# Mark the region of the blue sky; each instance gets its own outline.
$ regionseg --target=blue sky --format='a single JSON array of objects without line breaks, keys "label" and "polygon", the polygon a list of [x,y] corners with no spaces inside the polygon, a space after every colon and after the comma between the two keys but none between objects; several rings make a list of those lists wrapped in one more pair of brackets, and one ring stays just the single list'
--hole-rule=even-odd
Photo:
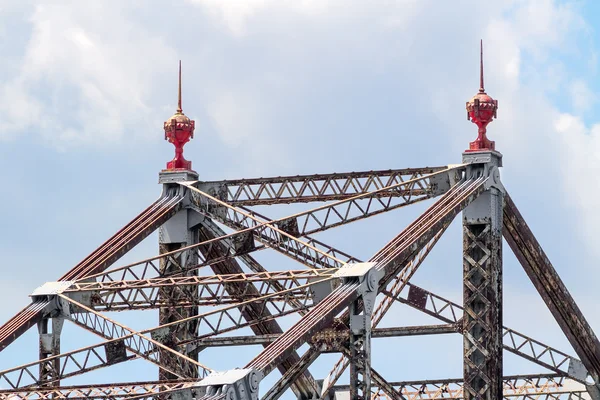
[{"label": "blue sky", "polygon": [[[478,39],[484,39],[487,93],[499,101],[498,119],[489,126],[488,133],[504,156],[503,181],[593,327],[600,330],[597,258],[600,146],[598,62],[600,5],[592,1],[513,0],[498,2],[374,1],[370,2],[250,0],[246,1],[190,0],[167,5],[158,1],[55,2],[50,6],[33,2],[0,0],[0,169],[4,172],[0,195],[0,233],[2,322],[30,300],[26,297],[39,284],[57,279],[158,196],[157,173],[173,155],[172,146],[163,140],[162,122],[175,111],[177,59],[183,60],[183,111],[196,121],[196,134],[184,152],[203,179],[216,179],[427,166],[457,163],[477,131],[466,119],[465,103],[478,89]],[[446,336],[433,339],[396,339],[375,343],[378,369],[390,380],[460,377],[461,337]],[[505,245],[505,324],[562,349],[573,352]],[[423,210],[421,205],[323,234],[323,238],[365,260]],[[461,302],[461,226],[455,223],[414,279],[417,284]],[[35,331],[0,354],[0,369],[36,359]],[[155,372],[141,363],[140,369],[105,370],[95,380],[153,379]],[[229,368],[245,364],[226,353],[207,352],[202,361],[213,368]],[[400,307],[389,317],[388,326],[432,322]],[[157,237],[153,236],[126,258],[132,260],[155,254]],[[539,371],[533,365],[507,357],[506,373]],[[278,269],[298,267],[285,259],[264,257]],[[66,350],[97,338],[62,340]],[[401,366],[383,358],[383,349],[393,348]],[[312,370],[320,378],[327,372],[329,356]],[[119,313],[118,320],[135,326],[137,317]]]}]

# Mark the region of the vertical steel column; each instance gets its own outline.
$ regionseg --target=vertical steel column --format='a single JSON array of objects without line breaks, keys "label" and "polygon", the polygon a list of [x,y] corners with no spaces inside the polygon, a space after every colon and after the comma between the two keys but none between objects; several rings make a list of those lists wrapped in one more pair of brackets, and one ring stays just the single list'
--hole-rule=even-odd
[{"label": "vertical steel column", "polygon": [[[350,361],[350,400],[369,400],[371,396],[371,323],[371,310],[364,310],[362,297],[352,303],[349,308],[351,329],[349,342],[350,352],[349,363]],[[352,323],[358,319],[359,323]]]},{"label": "vertical steel column", "polygon": [[[60,354],[60,336],[64,322],[64,317],[58,317],[54,318],[45,318],[38,322],[39,340],[39,359],[42,360]],[[60,386],[60,382],[57,378],[60,372],[60,359],[56,358],[55,360],[40,363],[39,368],[39,378],[40,386],[49,387]],[[48,330],[49,325],[51,319],[51,331]]]},{"label": "vertical steel column", "polygon": [[375,263],[356,263],[341,269],[336,275],[341,277],[347,283],[356,280],[361,283],[359,291],[360,296],[349,305],[349,322],[350,332],[348,345],[349,349],[348,355],[350,366],[350,400],[371,400],[371,385],[372,381],[371,364],[372,315],[380,280],[383,276],[383,272],[375,269]]},{"label": "vertical steel column", "polygon": [[502,223],[503,189],[500,182],[498,169],[501,165],[501,154],[495,151],[463,153],[463,162],[472,164],[467,168],[467,176],[488,176],[489,188],[463,211],[463,291],[464,313],[463,321],[464,339],[464,362],[463,366],[464,380],[464,399],[498,400],[502,398],[502,238]]},{"label": "vertical steel column", "polygon": [[[159,228],[159,253],[164,254],[197,243],[199,238],[198,226],[199,222],[197,214],[184,208]],[[197,295],[197,286],[193,286],[176,288],[164,287],[160,289],[159,295],[171,304],[159,309],[159,324],[161,325],[197,315],[198,307],[177,307],[177,301],[180,297],[188,300]],[[197,274],[197,270],[191,271],[185,271],[189,267],[197,264],[197,256],[190,252],[165,258],[160,260],[160,270],[163,275],[184,271],[185,276]],[[185,326],[177,325],[166,332],[161,332],[153,335],[153,339],[157,340],[169,347],[176,349],[176,343],[196,336],[197,322],[191,322]],[[164,184],[164,190],[183,190],[179,185],[171,185],[175,181],[198,180],[198,175],[190,171],[172,172],[164,171],[159,174],[159,182]],[[159,380],[177,379],[176,375],[159,368]],[[198,377],[196,368],[174,365],[170,368],[181,371],[195,370],[196,374],[186,377],[193,378]],[[198,360],[198,351],[193,349],[184,355],[195,360]],[[169,356],[169,360],[179,361]]]}]

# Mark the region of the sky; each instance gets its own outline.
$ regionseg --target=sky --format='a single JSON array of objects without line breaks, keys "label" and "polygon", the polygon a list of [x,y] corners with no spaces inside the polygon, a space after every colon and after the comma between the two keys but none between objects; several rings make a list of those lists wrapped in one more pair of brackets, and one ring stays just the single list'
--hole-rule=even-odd
[{"label": "sky", "polygon": [[[185,154],[203,180],[446,165],[456,163],[478,131],[466,118],[465,103],[478,91],[479,40],[483,38],[486,91],[499,102],[498,119],[488,126],[488,134],[504,157],[502,181],[594,329],[600,330],[598,257],[600,145],[598,54],[600,50],[600,5],[594,1],[508,0],[503,2],[410,0],[343,1],[339,0],[230,0],[132,1],[40,2],[0,0],[0,168],[4,182],[0,187],[0,267],[2,271],[0,321],[5,321],[30,301],[28,295],[40,284],[57,279],[159,196],[158,173],[173,156],[173,147],[165,141],[161,125],[176,109],[177,60],[183,63],[183,111],[196,122],[195,138],[185,146]],[[462,338],[451,335],[433,338],[402,338],[374,341],[374,366],[390,381],[461,376]],[[504,324],[574,354],[506,244],[504,254]],[[424,210],[425,205],[416,205],[320,235],[336,246],[366,260]],[[415,284],[461,302],[461,221],[455,222],[414,278]],[[0,354],[0,369],[35,360],[38,352],[34,330]],[[205,353],[201,361],[217,370],[242,366],[259,348]],[[139,360],[140,368],[111,367],[94,375],[95,381],[153,380],[156,371]],[[398,306],[389,317],[388,326],[435,322]],[[155,255],[157,238],[153,234],[120,263]],[[77,328],[65,325],[63,350],[99,339],[79,337]],[[538,372],[535,365],[506,356],[505,373]],[[336,358],[328,355],[310,370],[322,379]],[[263,256],[268,268],[300,268],[283,258]],[[118,314],[119,321],[135,327],[147,318]],[[281,208],[264,213],[285,215],[287,209]]]}]

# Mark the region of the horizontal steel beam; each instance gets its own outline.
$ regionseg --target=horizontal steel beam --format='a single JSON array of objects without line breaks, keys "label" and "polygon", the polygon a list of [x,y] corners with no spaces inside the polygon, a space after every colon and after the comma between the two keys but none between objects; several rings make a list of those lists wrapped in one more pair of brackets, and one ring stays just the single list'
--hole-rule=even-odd
[{"label": "horizontal steel beam", "polygon": [[[584,366],[580,361],[561,351],[507,327],[503,327],[503,348],[511,352],[548,369],[577,381],[584,383],[587,373]],[[410,283],[408,283],[408,290],[401,293],[392,294],[388,291],[383,291],[387,296],[399,302],[410,306],[442,321],[451,324],[460,324],[463,310],[462,306]]]},{"label": "horizontal steel beam", "polygon": [[[69,386],[50,388],[27,388],[16,391],[8,390],[0,390],[0,398],[8,398],[13,395],[22,400],[31,399],[92,399],[101,400],[129,398],[140,396],[155,396],[160,393],[166,393],[181,390],[189,390],[192,394],[196,380],[178,380],[174,381],[159,381]],[[519,375],[504,378],[504,398],[517,399],[521,398],[552,399],[589,399],[585,386],[556,375]],[[440,380],[408,381],[402,382],[388,382],[395,390],[402,394],[406,399],[415,400],[462,399],[462,379],[444,379]],[[340,385],[335,387],[327,394],[330,396],[337,392],[341,394],[349,389],[349,386]],[[388,398],[385,394],[377,389],[377,383],[373,382],[375,387],[372,399],[383,399]]]},{"label": "horizontal steel beam", "polygon": [[[96,250],[58,280],[67,281],[83,278],[103,271],[125,254],[164,223],[180,209],[183,198],[177,190],[171,190],[165,194],[141,213]],[[22,310],[0,327],[0,352],[21,335],[43,318],[43,309],[49,304],[42,302],[34,302]]]},{"label": "horizontal steel beam", "polygon": [[[453,324],[442,324],[440,325],[410,326],[404,327],[380,328],[373,329],[372,336],[374,338],[399,337],[442,334],[455,333],[459,332],[459,327]],[[268,334],[264,335],[241,336],[219,337],[214,337],[198,340],[197,345],[203,348],[214,347],[253,345],[259,345],[268,344],[276,340],[282,334]],[[345,337],[349,335],[349,330],[339,331],[340,337]]]},{"label": "horizontal steel beam", "polygon": [[[318,270],[298,270],[275,272],[239,273],[205,276],[183,276],[145,279],[141,280],[98,282],[76,282],[63,292],[74,299],[84,298],[90,299],[84,303],[97,311],[117,311],[154,309],[173,306],[181,307],[204,306],[215,306],[237,303],[258,298],[268,294],[283,292],[279,298],[271,297],[269,301],[273,302],[294,299],[298,301],[306,300],[300,297],[307,295],[306,291],[300,290],[294,292],[288,290],[332,276],[338,269],[320,269]],[[79,312],[75,307],[74,312]]]},{"label": "horizontal steel beam", "polygon": [[[220,192],[229,204],[237,206],[263,205],[343,200],[347,198],[387,187],[428,174],[444,170],[449,167],[426,167],[422,168],[397,169],[373,171],[304,175],[232,180],[199,182],[199,185],[212,188],[216,192]],[[411,191],[407,190],[388,191],[380,192],[377,196],[397,196],[426,195],[431,194],[431,187],[424,185]]]},{"label": "horizontal steel beam", "polygon": [[[483,191],[486,178],[479,178],[459,183],[447,192],[429,209],[373,257],[369,260],[374,263],[374,269],[382,272],[384,277],[379,282],[378,291],[386,287],[389,281],[397,275],[406,273],[405,269],[409,260],[416,256],[438,232],[448,225],[459,212],[470,203]],[[345,309],[358,295],[359,283],[349,282],[340,286],[324,299],[303,318],[250,362],[246,368],[254,368],[267,374],[292,351],[296,349],[307,340],[317,331],[327,327],[333,322],[333,317]]]},{"label": "horizontal steel beam", "polygon": [[[503,378],[503,398],[508,399],[589,399],[585,385],[578,383],[557,375],[517,375]],[[390,382],[396,392],[408,399],[412,400],[463,399],[462,379],[447,379],[443,380],[409,381],[403,382]],[[335,386],[328,393],[328,399],[334,399],[336,392],[343,397],[349,392],[349,386],[345,385]],[[374,387],[371,399],[390,399],[389,395],[381,390],[375,381],[373,383]]]}]

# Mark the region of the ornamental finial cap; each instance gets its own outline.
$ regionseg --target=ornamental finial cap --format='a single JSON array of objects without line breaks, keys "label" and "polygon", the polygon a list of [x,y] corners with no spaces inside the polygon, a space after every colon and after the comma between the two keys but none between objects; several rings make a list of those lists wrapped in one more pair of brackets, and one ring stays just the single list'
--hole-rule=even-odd
[{"label": "ornamental finial cap", "polygon": [[189,119],[182,111],[182,103],[181,66],[181,59],[179,62],[178,87],[178,106],[175,114],[164,123],[165,139],[172,143],[175,147],[175,158],[167,163],[167,170],[192,170],[192,163],[183,157],[183,146],[193,137],[195,126],[195,121]]},{"label": "ornamental finial cap", "polygon": [[466,103],[467,119],[474,123],[478,126],[478,136],[476,140],[470,143],[469,149],[465,151],[495,150],[495,142],[489,140],[486,136],[486,127],[497,115],[498,102],[490,97],[485,91],[484,84],[483,53],[483,45],[481,39],[480,44],[480,86],[479,91],[471,100]]}]

